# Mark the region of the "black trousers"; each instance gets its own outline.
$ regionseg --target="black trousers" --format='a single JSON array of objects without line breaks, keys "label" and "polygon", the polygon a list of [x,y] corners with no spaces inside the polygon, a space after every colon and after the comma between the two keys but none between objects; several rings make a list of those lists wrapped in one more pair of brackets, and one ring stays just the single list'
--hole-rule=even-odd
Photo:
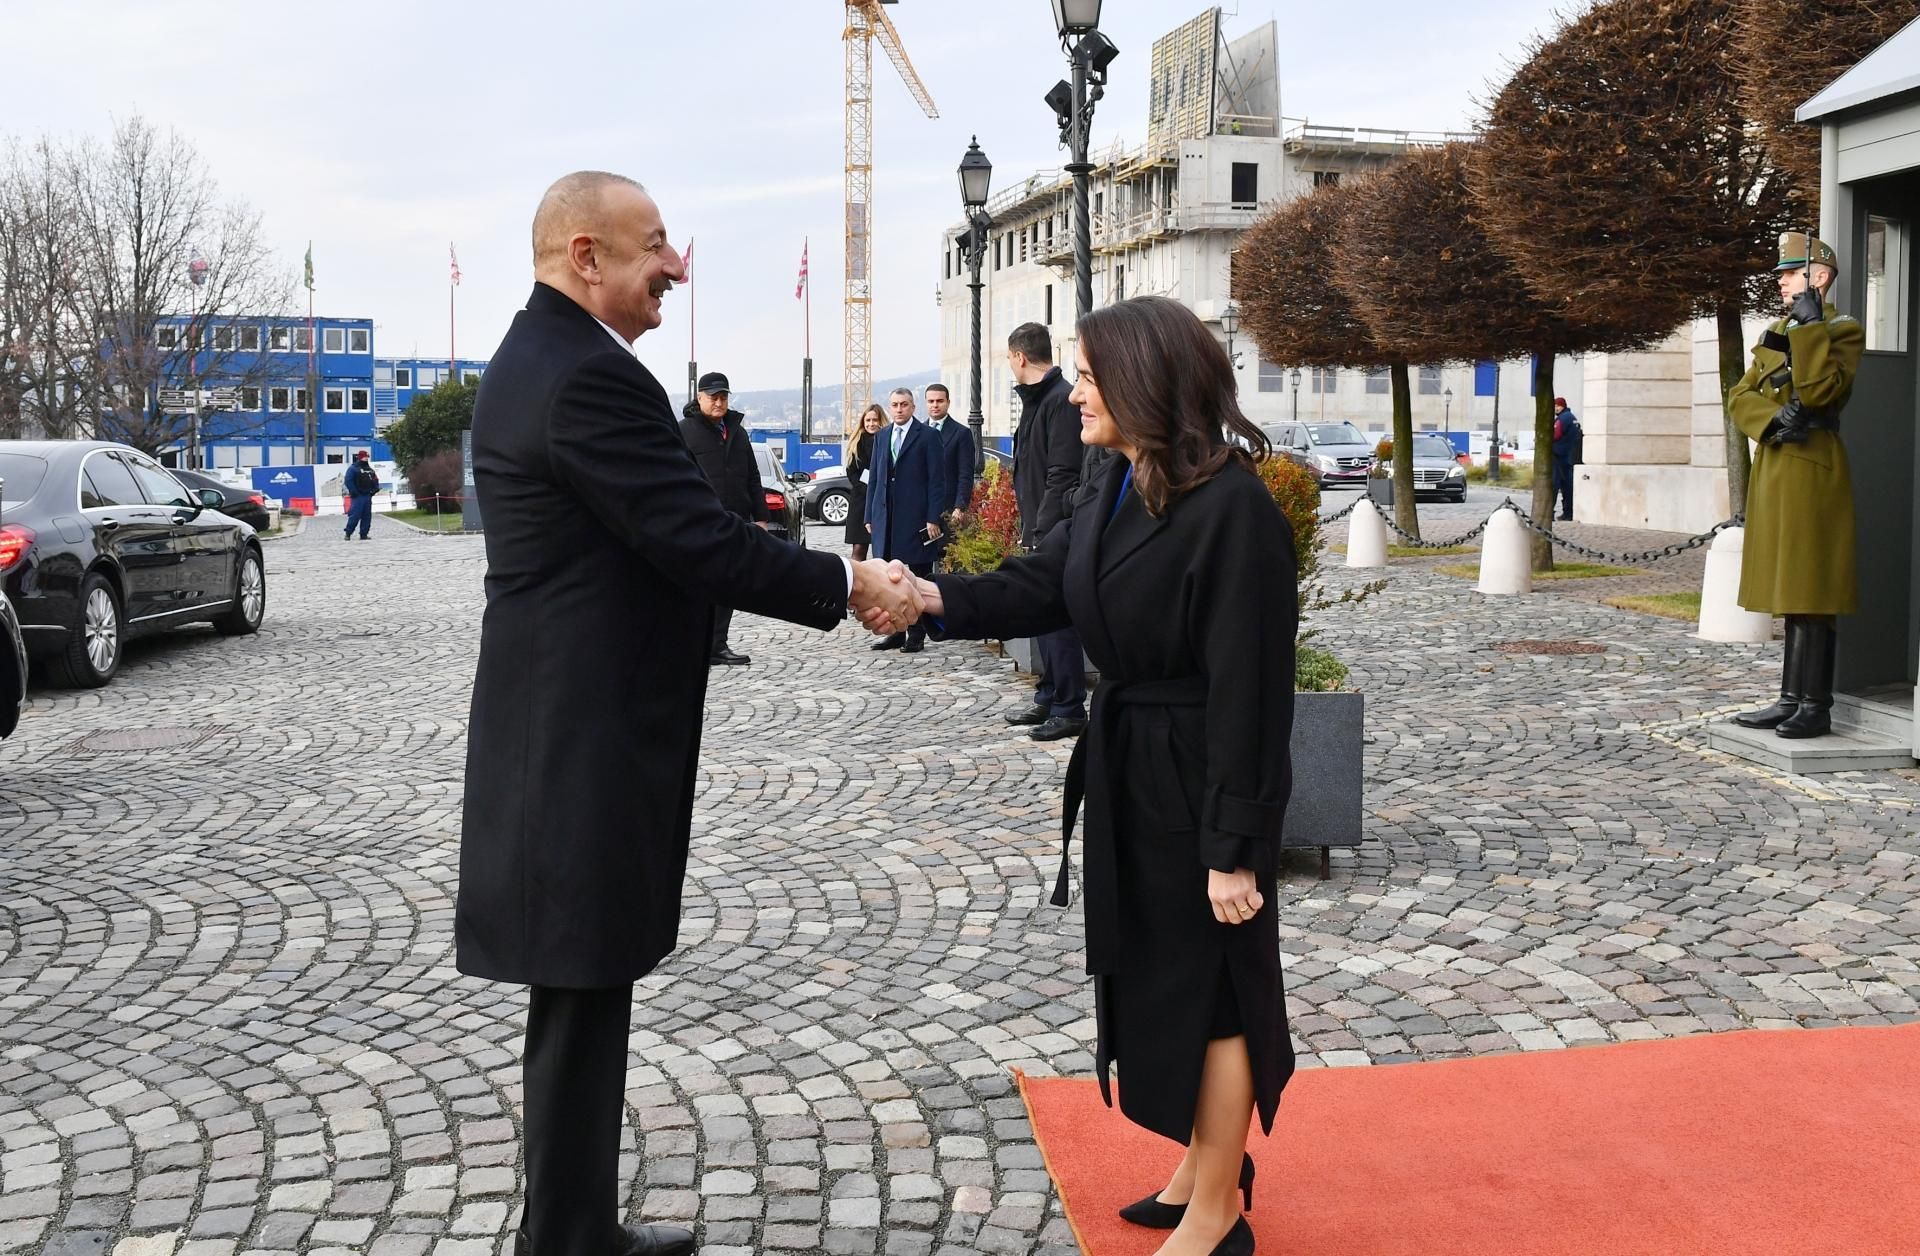
[{"label": "black trousers", "polygon": [[728,648],[728,639],[733,610],[729,607],[716,604],[713,609],[713,628],[711,646],[712,653],[717,654]]},{"label": "black trousers", "polygon": [[1552,468],[1552,483],[1555,504],[1564,503],[1559,512],[1562,518],[1571,519],[1573,515],[1573,501],[1575,470],[1572,462],[1554,458]]},{"label": "black trousers", "polygon": [[538,1256],[606,1256],[619,1242],[618,1159],[632,993],[631,985],[592,990],[531,986],[523,1063],[526,1190],[524,1227]]},{"label": "black trousers", "polygon": [[1075,630],[1068,628],[1034,638],[1034,647],[1040,678],[1035,689],[1035,705],[1047,707],[1050,716],[1084,719],[1086,715],[1085,661],[1081,642]]},{"label": "black trousers", "polygon": [[[918,578],[931,579],[934,569],[933,562],[916,564],[907,564],[909,571]],[[927,633],[923,625],[917,622],[910,626],[906,635],[910,642],[924,644]]]}]

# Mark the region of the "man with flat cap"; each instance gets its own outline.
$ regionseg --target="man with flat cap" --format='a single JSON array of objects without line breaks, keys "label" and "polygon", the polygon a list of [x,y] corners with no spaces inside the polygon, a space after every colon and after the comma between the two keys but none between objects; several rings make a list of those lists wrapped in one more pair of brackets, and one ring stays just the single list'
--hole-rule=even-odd
[{"label": "man with flat cap", "polygon": [[[728,511],[763,528],[772,520],[751,443],[744,425],[744,414],[730,408],[730,382],[725,374],[711,371],[699,377],[695,397],[685,405],[680,425],[682,435],[697,466]],[[751,657],[732,650],[728,639],[733,609],[722,602],[713,606],[713,625],[710,664],[747,666]]]},{"label": "man with flat cap", "polygon": [[1855,524],[1848,458],[1839,434],[1841,411],[1850,395],[1865,344],[1862,326],[1825,301],[1837,272],[1838,257],[1828,244],[1799,231],[1781,235],[1776,276],[1786,316],[1771,324],[1753,350],[1752,365],[1727,396],[1730,419],[1741,432],[1758,443],[1749,480],[1740,606],[1786,618],[1785,652],[1780,698],[1769,706],[1735,716],[1735,722],[1789,739],[1816,737],[1830,732],[1838,617],[1856,607]]},{"label": "man with flat cap", "polygon": [[883,564],[859,564],[787,543],[727,512],[688,452],[663,387],[632,353],[633,340],[660,324],[663,298],[685,273],[653,200],[634,180],[593,170],[562,177],[546,192],[532,224],[535,288],[495,353],[476,398],[472,437],[475,484],[486,515],[486,601],[471,709],[455,928],[457,969],[478,978],[529,986],[523,1066],[525,1201],[517,1256],[681,1256],[694,1250],[694,1235],[681,1227],[620,1225],[618,1164],[634,983],[672,951],[678,933],[715,601],[823,630],[836,625],[850,602],[870,628],[893,632],[918,616]]}]

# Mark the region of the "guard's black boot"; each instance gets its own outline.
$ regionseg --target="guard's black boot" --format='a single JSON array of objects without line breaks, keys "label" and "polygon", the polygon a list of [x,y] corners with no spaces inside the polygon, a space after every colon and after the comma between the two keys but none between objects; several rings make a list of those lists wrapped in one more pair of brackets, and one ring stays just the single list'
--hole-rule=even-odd
[{"label": "guard's black boot", "polygon": [[1802,616],[1787,616],[1785,627],[1785,644],[1780,699],[1767,707],[1734,715],[1733,722],[1746,727],[1758,729],[1774,729],[1798,713],[1801,702],[1801,665],[1807,618]]},{"label": "guard's black boot", "polygon": [[1801,701],[1797,712],[1774,729],[1777,737],[1789,739],[1809,739],[1830,733],[1837,640],[1836,621],[1831,617],[1806,617],[1801,655],[1800,689]]}]

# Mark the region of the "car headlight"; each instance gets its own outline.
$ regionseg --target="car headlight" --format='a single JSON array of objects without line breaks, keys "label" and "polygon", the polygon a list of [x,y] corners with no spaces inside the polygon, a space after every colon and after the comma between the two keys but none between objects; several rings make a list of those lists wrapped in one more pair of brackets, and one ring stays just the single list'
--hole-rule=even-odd
[{"label": "car headlight", "polygon": [[1465,478],[1465,469],[1456,464],[1448,471],[1446,479]]},{"label": "car headlight", "polygon": [[1337,459],[1323,455],[1314,455],[1313,460],[1316,466],[1322,470],[1327,471],[1336,470],[1338,466]]}]

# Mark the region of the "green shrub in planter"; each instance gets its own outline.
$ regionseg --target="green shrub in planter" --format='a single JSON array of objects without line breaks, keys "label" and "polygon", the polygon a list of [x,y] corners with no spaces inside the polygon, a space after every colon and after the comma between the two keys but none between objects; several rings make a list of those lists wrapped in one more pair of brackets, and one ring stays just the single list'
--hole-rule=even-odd
[{"label": "green shrub in planter", "polygon": [[1297,560],[1299,629],[1296,641],[1296,689],[1307,691],[1334,690],[1344,685],[1349,671],[1329,653],[1308,644],[1319,630],[1308,627],[1309,614],[1348,603],[1359,603],[1387,586],[1383,580],[1345,591],[1337,599],[1327,595],[1321,576],[1321,560],[1324,549],[1319,513],[1321,498],[1317,476],[1285,457],[1269,457],[1258,465],[1258,473],[1289,522],[1294,537]]}]

